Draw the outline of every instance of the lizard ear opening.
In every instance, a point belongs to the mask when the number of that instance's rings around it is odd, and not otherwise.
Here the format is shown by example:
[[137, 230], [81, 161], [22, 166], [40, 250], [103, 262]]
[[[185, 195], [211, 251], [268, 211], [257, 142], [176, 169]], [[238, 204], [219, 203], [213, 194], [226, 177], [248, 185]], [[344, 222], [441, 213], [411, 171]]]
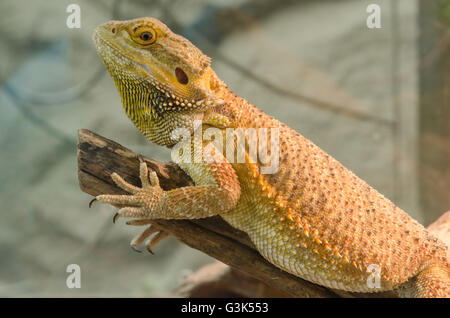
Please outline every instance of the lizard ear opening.
[[189, 81], [188, 78], [187, 74], [179, 67], [178, 66], [175, 70], [175, 74], [177, 79], [180, 84], [186, 85], [188, 82]]

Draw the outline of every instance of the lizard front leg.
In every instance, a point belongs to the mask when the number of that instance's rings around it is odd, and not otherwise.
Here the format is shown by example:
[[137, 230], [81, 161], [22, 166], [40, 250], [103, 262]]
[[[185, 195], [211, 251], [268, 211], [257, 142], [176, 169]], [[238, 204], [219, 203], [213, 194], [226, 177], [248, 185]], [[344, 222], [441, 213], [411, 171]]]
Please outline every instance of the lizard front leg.
[[[112, 172], [111, 177], [118, 186], [131, 194], [129, 195], [98, 195], [90, 203], [99, 202], [123, 206], [114, 216], [114, 222], [121, 217], [128, 217], [137, 219], [127, 222], [131, 225], [143, 225], [148, 224], [150, 219], [192, 219], [208, 217], [229, 211], [237, 204], [240, 194], [240, 186], [236, 173], [231, 164], [224, 162], [205, 164], [186, 164], [181, 167], [193, 178], [197, 185], [165, 191], [160, 187], [158, 178], [154, 170], [149, 174], [146, 162], [140, 161], [140, 176], [142, 187], [140, 188], [130, 184], [117, 174]], [[134, 249], [148, 237], [157, 231], [151, 226], [131, 241], [131, 245]], [[147, 248], [151, 253], [151, 247], [168, 235], [161, 231], [147, 244]]]

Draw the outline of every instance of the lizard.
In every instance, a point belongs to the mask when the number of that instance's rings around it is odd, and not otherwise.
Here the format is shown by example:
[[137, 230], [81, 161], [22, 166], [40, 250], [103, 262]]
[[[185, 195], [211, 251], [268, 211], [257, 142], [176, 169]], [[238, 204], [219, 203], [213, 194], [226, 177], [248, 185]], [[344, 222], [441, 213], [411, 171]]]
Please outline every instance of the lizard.
[[[146, 17], [124, 21], [110, 21], [96, 27], [93, 36], [96, 49], [117, 87], [125, 113], [143, 135], [150, 141], [181, 153], [187, 150], [189, 160], [200, 153], [200, 161], [184, 161], [177, 164], [194, 180], [194, 185], [165, 191], [161, 189], [156, 173], [149, 170], [142, 159], [139, 166], [141, 187], [131, 185], [115, 172], [110, 175], [113, 181], [129, 195], [98, 195], [90, 203], [98, 202], [121, 206], [113, 221], [121, 217], [132, 218], [127, 225], [146, 225], [150, 219], [195, 219], [218, 215], [232, 226], [247, 233], [261, 255], [275, 266], [296, 276], [325, 287], [353, 292], [376, 292], [394, 290], [405, 297], [450, 297], [450, 266], [446, 255], [448, 247], [400, 208], [311, 141], [233, 92], [218, 76], [211, 67], [211, 59], [187, 39], [173, 32], [158, 19]], [[185, 147], [176, 148], [183, 143], [176, 131], [183, 128], [191, 137], [198, 132], [203, 133], [211, 127], [224, 134], [229, 129], [276, 129], [276, 134], [270, 130], [270, 136], [277, 135], [276, 143], [266, 146], [267, 153], [278, 154], [278, 168], [270, 173], [264, 172], [267, 162], [253, 156], [248, 145], [243, 147], [244, 159], [240, 161], [224, 155], [212, 138], [200, 141], [200, 147], [196, 147], [193, 140], [184, 140]], [[132, 247], [137, 247], [156, 231], [151, 225], [131, 242]], [[169, 234], [160, 231], [149, 243], [149, 249]], [[368, 283], [374, 272], [379, 283], [375, 288]], [[207, 161], [202, 155], [207, 148], [211, 155]], [[233, 139], [231, 147], [237, 149], [237, 141]]]

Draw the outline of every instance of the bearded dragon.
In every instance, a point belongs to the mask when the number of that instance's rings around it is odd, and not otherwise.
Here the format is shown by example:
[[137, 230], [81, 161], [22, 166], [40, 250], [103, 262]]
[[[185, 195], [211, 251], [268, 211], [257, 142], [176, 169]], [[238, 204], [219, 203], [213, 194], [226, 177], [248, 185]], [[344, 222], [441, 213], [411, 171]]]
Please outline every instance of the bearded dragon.
[[[180, 167], [193, 179], [195, 185], [166, 191], [161, 189], [155, 172], [150, 171], [142, 160], [139, 168], [142, 187], [131, 185], [116, 173], [110, 175], [118, 186], [127, 191], [129, 195], [99, 195], [92, 201], [123, 206], [113, 219], [124, 217], [135, 218], [127, 223], [140, 226], [150, 219], [193, 219], [219, 215], [232, 226], [247, 233], [263, 257], [279, 268], [311, 282], [331, 288], [355, 292], [373, 292], [397, 290], [404, 296], [431, 297], [450, 297], [450, 269], [446, 254], [446, 246], [406, 213], [301, 134], [263, 112], [246, 100], [236, 95], [216, 74], [211, 67], [211, 60], [187, 39], [172, 32], [165, 24], [154, 18], [141, 18], [127, 21], [111, 21], [96, 27], [93, 37], [98, 52], [119, 91], [125, 113], [148, 140], [180, 152], [192, 150], [187, 157], [191, 159], [200, 153], [201, 161], [179, 162]], [[265, 146], [268, 154], [277, 154], [278, 166], [275, 171], [263, 172], [268, 163], [251, 155], [251, 147], [245, 144], [243, 160], [223, 154], [212, 138], [202, 139], [198, 148], [192, 140], [188, 141], [188, 147], [178, 147], [182, 140], [175, 132], [182, 128], [191, 135], [206, 132], [211, 127], [225, 135], [228, 129], [253, 129], [261, 139], [261, 129], [270, 129], [266, 136], [277, 136], [276, 143]], [[156, 231], [150, 227], [130, 243], [134, 248]], [[149, 243], [150, 247], [168, 234], [161, 232]], [[374, 287], [367, 282], [375, 273], [379, 283]], [[214, 160], [206, 160], [202, 154], [208, 148]], [[232, 139], [231, 147], [237, 150], [237, 139]]]

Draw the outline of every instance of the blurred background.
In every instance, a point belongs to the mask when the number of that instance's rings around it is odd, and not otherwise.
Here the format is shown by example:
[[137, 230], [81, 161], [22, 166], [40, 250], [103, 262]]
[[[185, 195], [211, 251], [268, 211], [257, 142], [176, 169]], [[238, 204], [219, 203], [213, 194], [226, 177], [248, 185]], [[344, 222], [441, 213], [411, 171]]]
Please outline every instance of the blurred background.
[[[77, 129], [86, 128], [157, 160], [170, 160], [170, 151], [146, 142], [123, 112], [118, 93], [96, 53], [91, 37], [94, 27], [108, 20], [151, 16], [162, 20], [174, 31], [188, 38], [213, 60], [213, 69], [237, 93], [298, 131], [328, 152], [423, 224], [428, 225], [450, 208], [450, 1], [420, 0], [373, 1], [357, 0], [251, 0], [97, 1], [1, 0], [0, 7], [0, 297], [95, 296], [167, 296], [187, 275], [213, 259], [170, 238], [154, 248], [155, 255], [134, 253], [129, 247], [129, 241], [140, 229], [125, 226], [123, 221], [112, 224], [113, 209], [102, 204], [88, 210], [90, 197], [79, 190], [77, 176], [76, 143]], [[73, 263], [81, 266], [81, 289], [67, 289], [66, 266]], [[368, 29], [366, 6], [372, 2], [381, 6], [381, 29]], [[81, 7], [81, 28], [68, 29], [66, 8], [73, 2]]]

